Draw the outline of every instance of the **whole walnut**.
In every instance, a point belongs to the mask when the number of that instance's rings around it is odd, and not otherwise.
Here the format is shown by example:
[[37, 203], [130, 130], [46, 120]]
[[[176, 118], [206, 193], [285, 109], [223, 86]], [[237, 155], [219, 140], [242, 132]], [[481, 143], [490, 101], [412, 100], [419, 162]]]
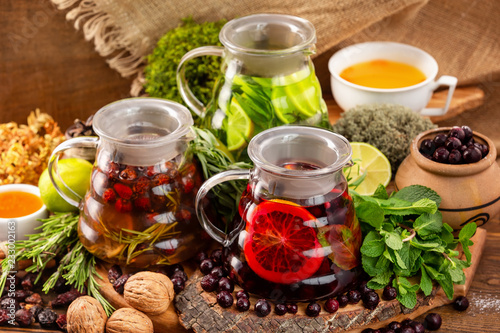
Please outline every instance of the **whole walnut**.
[[156, 315], [165, 312], [169, 306], [175, 295], [172, 282], [168, 277], [160, 273], [145, 271], [134, 274], [128, 279], [125, 285], [124, 292], [124, 297], [128, 304], [134, 308], [147, 314]]
[[135, 309], [131, 308], [120, 308], [113, 313], [108, 320], [106, 324], [106, 333], [134, 333], [138, 332], [145, 333], [153, 333], [154, 331], [153, 324], [151, 320], [148, 316], [141, 312]]
[[88, 296], [81, 296], [74, 300], [70, 305], [67, 311], [67, 329], [68, 333], [104, 333], [107, 316], [102, 306], [95, 298]]

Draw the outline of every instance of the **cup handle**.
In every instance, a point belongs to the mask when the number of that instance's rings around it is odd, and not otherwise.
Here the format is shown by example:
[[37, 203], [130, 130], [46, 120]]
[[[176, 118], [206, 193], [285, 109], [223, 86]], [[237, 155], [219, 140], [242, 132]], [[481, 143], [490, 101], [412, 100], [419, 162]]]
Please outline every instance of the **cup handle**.
[[421, 115], [426, 116], [437, 116], [444, 115], [448, 110], [453, 94], [457, 84], [457, 78], [452, 76], [444, 75], [439, 78], [434, 84], [431, 91], [435, 91], [438, 87], [443, 86], [448, 86], [448, 93], [445, 105], [443, 108], [424, 108], [420, 113]]
[[198, 191], [195, 201], [195, 208], [196, 214], [200, 223], [207, 233], [213, 238], [224, 246], [229, 246], [240, 231], [237, 229], [233, 230], [228, 233], [223, 232], [212, 223], [207, 216], [203, 208], [202, 201], [213, 187], [223, 182], [233, 180], [240, 180], [244, 179], [248, 180], [250, 176], [250, 169], [236, 169], [232, 170], [224, 171], [215, 175], [204, 182]]
[[217, 46], [202, 46], [194, 49], [186, 53], [181, 59], [178, 66], [176, 74], [176, 78], [177, 84], [181, 97], [191, 110], [199, 116], [203, 116], [206, 108], [204, 104], [198, 100], [189, 87], [189, 84], [185, 76], [185, 68], [188, 61], [201, 56], [221, 56], [222, 58], [224, 48]]
[[[65, 141], [56, 147], [52, 153], [48, 165], [48, 173], [54, 187], [61, 197], [70, 204], [78, 208], [80, 202], [83, 198], [69, 187], [63, 180], [58, 171], [57, 164], [60, 156], [63, 151], [73, 148], [97, 148], [99, 141], [98, 137], [77, 137]], [[58, 181], [63, 185], [66, 191], [63, 190], [56, 181], [56, 175]]]

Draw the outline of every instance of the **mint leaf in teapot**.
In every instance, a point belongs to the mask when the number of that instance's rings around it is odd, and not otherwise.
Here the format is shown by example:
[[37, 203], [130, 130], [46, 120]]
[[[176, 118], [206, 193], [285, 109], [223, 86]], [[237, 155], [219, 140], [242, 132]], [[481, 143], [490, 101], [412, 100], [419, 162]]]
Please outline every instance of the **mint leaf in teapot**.
[[[442, 214], [437, 210], [441, 200], [434, 190], [419, 185], [411, 185], [389, 196], [384, 186], [379, 186], [373, 196], [363, 196], [353, 192], [353, 199], [357, 216], [360, 222], [364, 237], [361, 249], [362, 266], [366, 273], [373, 278], [367, 283], [370, 288], [381, 289], [392, 280], [394, 287], [398, 289], [398, 300], [404, 307], [413, 308], [417, 302], [417, 293], [420, 289], [426, 296], [431, 294], [434, 282], [438, 283], [443, 289], [448, 298], [453, 299], [453, 284], [465, 284], [464, 269], [470, 266], [471, 254], [469, 247], [473, 242], [469, 240], [476, 233], [476, 226], [473, 222], [463, 227], [457, 239], [453, 234], [453, 229], [442, 221]], [[462, 246], [466, 260], [460, 260], [457, 244]], [[413, 285], [408, 278], [412, 281], [421, 281]]]

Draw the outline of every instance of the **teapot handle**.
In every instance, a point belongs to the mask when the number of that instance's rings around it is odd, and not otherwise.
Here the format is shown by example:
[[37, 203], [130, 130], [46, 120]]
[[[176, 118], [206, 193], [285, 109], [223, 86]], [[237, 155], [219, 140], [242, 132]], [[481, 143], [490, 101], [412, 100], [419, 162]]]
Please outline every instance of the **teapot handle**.
[[204, 182], [198, 191], [195, 201], [195, 208], [196, 214], [201, 225], [210, 236], [224, 246], [229, 246], [238, 234], [240, 230], [238, 229], [233, 230], [228, 233], [223, 232], [212, 223], [207, 216], [203, 208], [202, 201], [213, 187], [223, 182], [233, 180], [240, 180], [244, 179], [248, 180], [250, 177], [250, 169], [236, 169], [221, 172], [213, 176]]
[[181, 96], [184, 101], [194, 113], [195, 113], [199, 116], [203, 116], [206, 108], [204, 104], [198, 100], [192, 92], [185, 76], [185, 68], [188, 61], [201, 56], [220, 56], [222, 57], [224, 49], [223, 47], [215, 46], [202, 46], [194, 49], [186, 53], [181, 59], [177, 69], [176, 76], [177, 85]]
[[[78, 208], [81, 200], [82, 200], [81, 196], [71, 189], [63, 180], [59, 173], [57, 166], [60, 155], [64, 151], [73, 148], [89, 148], [96, 149], [99, 142], [99, 137], [77, 137], [65, 141], [55, 148], [50, 157], [48, 165], [48, 173], [53, 186], [61, 197], [70, 204]], [[61, 183], [64, 187], [65, 191], [60, 187]], [[55, 175], [57, 175], [57, 180], [55, 176]]]

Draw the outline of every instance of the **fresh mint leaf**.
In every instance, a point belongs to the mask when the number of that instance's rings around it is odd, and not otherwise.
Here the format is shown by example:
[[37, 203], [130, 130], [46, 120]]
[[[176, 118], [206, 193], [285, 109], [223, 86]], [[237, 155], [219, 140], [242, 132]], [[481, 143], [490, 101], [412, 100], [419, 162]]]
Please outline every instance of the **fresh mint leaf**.
[[384, 212], [382, 208], [375, 203], [366, 201], [359, 204], [356, 208], [356, 214], [358, 218], [361, 222], [367, 223], [375, 228], [375, 229], [380, 230], [384, 219]]
[[384, 232], [384, 236], [385, 244], [390, 248], [394, 250], [399, 250], [403, 247], [403, 243], [401, 237], [401, 235], [396, 231], [392, 231], [394, 232]]
[[471, 253], [469, 247], [470, 246], [474, 244], [470, 239], [475, 233], [477, 228], [476, 224], [472, 222], [473, 223], [469, 223], [462, 228], [459, 233], [459, 241], [462, 246], [462, 248], [466, 257], [467, 263], [471, 264]]
[[377, 257], [381, 256], [385, 249], [385, 245], [384, 241], [380, 240], [373, 240], [371, 241], [364, 241], [362, 246], [360, 250], [362, 254], [363, 254], [369, 257]]
[[435, 202], [438, 207], [441, 202], [441, 197], [433, 190], [427, 187], [420, 185], [411, 185], [406, 187], [405, 187], [398, 191], [394, 193], [392, 197], [411, 202], [416, 202], [422, 199], [427, 198]]
[[413, 246], [409, 246], [409, 260], [410, 270], [413, 274], [417, 272], [420, 268], [423, 262], [423, 260], [421, 256], [422, 250], [414, 247]]
[[390, 220], [394, 226], [396, 226], [402, 223], [403, 223], [404, 219], [403, 216], [399, 215], [390, 215], [389, 221]]
[[434, 240], [421, 240], [417, 237], [414, 237], [414, 238], [410, 240], [410, 244], [414, 247], [423, 250], [430, 250], [435, 248], [441, 245], [440, 242], [438, 242]]
[[395, 280], [394, 278], [393, 286], [397, 288], [399, 292], [398, 291], [397, 299], [401, 304], [409, 309], [413, 309], [417, 303], [416, 292], [420, 287], [418, 284], [412, 285], [406, 278], [398, 276]]
[[429, 296], [431, 293], [433, 288], [433, 284], [432, 281], [426, 271], [425, 267], [423, 266], [422, 265], [421, 270], [420, 289], [422, 290], [425, 296]]
[[444, 223], [440, 235], [441, 240], [446, 244], [446, 248], [449, 249], [455, 249], [458, 243], [458, 242], [454, 237], [453, 232], [453, 228], [451, 228], [448, 224]]
[[416, 292], [408, 292], [408, 290], [405, 294], [399, 293], [398, 292], [397, 299], [403, 306], [404, 306], [409, 309], [413, 309], [416, 305], [417, 303], [417, 299]]
[[433, 214], [425, 213], [419, 216], [414, 222], [413, 227], [419, 236], [423, 237], [435, 234], [441, 232], [442, 226], [442, 213], [438, 211]]
[[[386, 231], [387, 232], [393, 232], [394, 230], [394, 225], [391, 223], [384, 222], [382, 225], [382, 230]], [[387, 222], [387, 219], [386, 220]]]
[[375, 231], [371, 230], [373, 231], [368, 232], [364, 238], [363, 241], [365, 242], [369, 242], [375, 240], [381, 240], [382, 238], [379, 232]]
[[435, 202], [429, 199], [425, 198], [415, 202], [409, 204], [411, 205], [400, 206], [400, 201], [398, 201], [396, 206], [388, 206], [390, 207], [384, 206], [383, 209], [385, 214], [400, 215], [404, 216], [407, 215], [415, 215], [419, 214], [428, 213], [434, 214], [437, 210], [437, 206]]
[[408, 268], [405, 262], [402, 258], [399, 252], [395, 251], [393, 252], [394, 256], [396, 265], [402, 270], [404, 270], [408, 269]]
[[385, 257], [383, 256], [377, 257], [379, 258], [373, 257], [369, 257], [365, 255], [362, 255], [362, 265], [364, 270], [368, 275], [372, 276], [376, 276], [380, 274], [382, 274], [387, 271], [390, 265], [390, 261]]
[[448, 299], [452, 300], [453, 298], [454, 291], [452, 279], [449, 273], [444, 273], [446, 274], [442, 274], [442, 278], [441, 279], [437, 279], [438, 283], [440, 284], [443, 289], [443, 290], [448, 298]]
[[376, 290], [381, 289], [388, 285], [390, 282], [392, 276], [392, 272], [388, 271], [385, 272], [374, 277], [367, 283], [368, 288], [370, 288]]
[[381, 184], [379, 184], [375, 192], [372, 196], [373, 197], [379, 199], [388, 199], [389, 197], [386, 188]]
[[450, 276], [453, 282], [454, 283], [459, 284], [461, 285], [465, 283], [465, 280], [466, 278], [462, 268], [458, 266], [454, 267], [456, 268], [450, 268], [449, 271]]
[[439, 267], [442, 263], [444, 260], [444, 259], [443, 255], [435, 252], [425, 251], [422, 255], [422, 257], [427, 265], [431, 265], [435, 267]]
[[440, 273], [435, 269], [431, 266], [427, 265], [424, 264], [424, 266], [427, 271], [428, 274], [429, 272], [429, 276], [434, 280], [442, 280], [444, 277], [444, 275]]
[[460, 230], [459, 235], [459, 241], [472, 238], [476, 232], [477, 226], [474, 222], [472, 222], [467, 224]]

